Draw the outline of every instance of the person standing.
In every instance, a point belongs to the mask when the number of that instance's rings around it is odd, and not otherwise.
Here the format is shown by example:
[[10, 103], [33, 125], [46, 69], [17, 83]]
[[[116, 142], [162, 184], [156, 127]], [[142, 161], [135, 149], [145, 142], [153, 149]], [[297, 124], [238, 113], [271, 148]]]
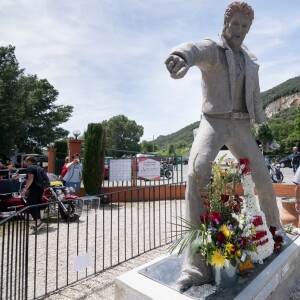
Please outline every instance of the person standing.
[[298, 151], [298, 147], [293, 147], [292, 160], [292, 165], [294, 174], [295, 174], [299, 166], [300, 162], [300, 152]]
[[[259, 66], [254, 55], [243, 43], [246, 36], [250, 29], [254, 16], [254, 12], [250, 5], [241, 1], [235, 1], [229, 5], [225, 12], [223, 30], [219, 42], [207, 39], [194, 43], [185, 43], [173, 48], [165, 63], [170, 75], [174, 79], [183, 78], [191, 67], [196, 66], [202, 71], [202, 86], [203, 100], [202, 111], [203, 115], [198, 132], [193, 143], [190, 155], [188, 170], [188, 175], [186, 191], [186, 218], [194, 224], [200, 224], [199, 216], [205, 212], [205, 208], [201, 201], [201, 192], [210, 181], [211, 173], [210, 161], [214, 160], [222, 146], [226, 145], [237, 159], [244, 158], [249, 159], [252, 170], [252, 178], [255, 184], [260, 204], [261, 210], [265, 213], [268, 226], [282, 227], [279, 218], [279, 212], [276, 202], [276, 198], [269, 173], [263, 156], [252, 134], [250, 120], [258, 124], [266, 123], [266, 118], [260, 97], [259, 78], [258, 74]], [[181, 275], [177, 282], [183, 288], [207, 283], [211, 276], [211, 270], [199, 253], [193, 256], [190, 245], [184, 255], [184, 262]]]
[[26, 206], [33, 206], [35, 207], [29, 207], [29, 211], [31, 215], [35, 222], [35, 226], [33, 228], [36, 233], [39, 230], [45, 225], [41, 219], [40, 208], [35, 206], [36, 205], [41, 204], [42, 202], [43, 188], [36, 185], [37, 175], [37, 168], [40, 168], [37, 165], [37, 159], [33, 156], [28, 156], [24, 162], [27, 167], [26, 171], [27, 175], [27, 180], [24, 188], [21, 193], [21, 197], [26, 197]]
[[275, 160], [273, 167], [276, 175], [277, 181], [277, 183], [282, 183], [282, 173], [280, 169], [281, 167], [279, 161], [279, 159]]
[[67, 172], [67, 165], [69, 161], [69, 157], [68, 156], [65, 158], [65, 162], [62, 168], [61, 175], [62, 180], [63, 182], [64, 187], [66, 184], [65, 180], [63, 180], [63, 179]]
[[3, 159], [0, 159], [0, 169], [7, 169], [7, 166], [4, 164]]
[[72, 157], [72, 162], [66, 164], [67, 172], [63, 179], [66, 183], [66, 187], [74, 187], [75, 189], [75, 193], [79, 193], [78, 192], [80, 188], [82, 176], [82, 165], [80, 162], [80, 158], [79, 154], [74, 154]]
[[300, 168], [298, 168], [295, 174], [293, 181], [296, 185], [295, 190], [295, 207], [296, 211], [300, 214]]

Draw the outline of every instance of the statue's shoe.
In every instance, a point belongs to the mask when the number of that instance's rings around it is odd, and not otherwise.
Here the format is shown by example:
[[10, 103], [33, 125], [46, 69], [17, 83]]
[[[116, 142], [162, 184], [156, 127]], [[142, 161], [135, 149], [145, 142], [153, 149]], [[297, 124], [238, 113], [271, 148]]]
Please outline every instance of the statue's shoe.
[[176, 283], [177, 285], [177, 289], [181, 292], [183, 292], [193, 286], [197, 286], [205, 284], [210, 282], [213, 280], [210, 272], [208, 275], [209, 276], [204, 276], [200, 273], [196, 274], [191, 274], [184, 271], [183, 271], [180, 276]]
[[179, 291], [182, 292], [186, 291], [188, 289], [193, 286], [193, 282], [192, 277], [191, 275], [186, 273], [182, 273], [180, 277], [177, 281], [176, 283]]

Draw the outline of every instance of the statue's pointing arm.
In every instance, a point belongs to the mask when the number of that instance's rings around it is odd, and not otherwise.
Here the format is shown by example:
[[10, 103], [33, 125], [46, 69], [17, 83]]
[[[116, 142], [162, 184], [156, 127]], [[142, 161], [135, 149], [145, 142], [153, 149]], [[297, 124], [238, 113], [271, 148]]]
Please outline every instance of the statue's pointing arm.
[[165, 62], [167, 68], [172, 78], [177, 79], [183, 78], [187, 72], [189, 68], [196, 65], [201, 69], [202, 67], [205, 68], [205, 66], [213, 64], [216, 62], [216, 44], [210, 40], [204, 40], [197, 43], [185, 43], [173, 48], [171, 53]]

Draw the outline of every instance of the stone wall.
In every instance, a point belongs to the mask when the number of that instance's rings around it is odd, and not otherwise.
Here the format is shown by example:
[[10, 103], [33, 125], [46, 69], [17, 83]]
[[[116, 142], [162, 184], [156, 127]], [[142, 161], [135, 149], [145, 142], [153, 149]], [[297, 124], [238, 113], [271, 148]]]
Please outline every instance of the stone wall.
[[300, 93], [295, 93], [295, 94], [283, 97], [269, 104], [265, 109], [265, 113], [268, 118], [274, 115], [280, 111], [287, 108], [295, 106], [294, 107], [300, 106]]

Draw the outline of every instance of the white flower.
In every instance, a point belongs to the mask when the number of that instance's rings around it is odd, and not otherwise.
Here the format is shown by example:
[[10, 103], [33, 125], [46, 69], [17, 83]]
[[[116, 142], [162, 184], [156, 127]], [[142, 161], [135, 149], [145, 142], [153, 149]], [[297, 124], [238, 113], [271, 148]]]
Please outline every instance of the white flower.
[[208, 234], [207, 239], [207, 243], [211, 243], [212, 242], [211, 235], [212, 234]]
[[237, 213], [233, 213], [231, 214], [234, 219], [239, 220], [239, 215], [235, 214]]
[[247, 237], [251, 235], [253, 233], [249, 230], [248, 230], [244, 232], [244, 235]]

